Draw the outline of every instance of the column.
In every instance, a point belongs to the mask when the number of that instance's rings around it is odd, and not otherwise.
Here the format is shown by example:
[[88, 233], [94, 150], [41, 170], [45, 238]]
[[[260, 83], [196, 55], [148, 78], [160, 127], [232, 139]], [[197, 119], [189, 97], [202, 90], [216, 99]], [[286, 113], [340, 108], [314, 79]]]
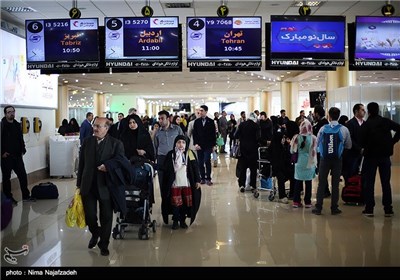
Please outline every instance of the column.
[[246, 114], [247, 112], [247, 115], [248, 117], [251, 112], [254, 112], [255, 108], [253, 107], [255, 106], [254, 97], [248, 97], [248, 103], [247, 101], [248, 106], [247, 110]]
[[281, 91], [281, 107], [286, 110], [286, 114], [287, 116], [290, 120], [294, 120], [297, 116], [299, 113], [297, 109], [298, 109], [298, 83], [296, 82], [282, 82], [280, 83]]
[[93, 112], [94, 116], [97, 116], [101, 117], [105, 116], [104, 113], [106, 111], [105, 104], [106, 106], [105, 97], [103, 94], [96, 93], [94, 94], [93, 95]]
[[338, 67], [337, 66], [336, 71], [327, 71], [326, 78], [326, 88], [327, 94], [325, 102], [325, 106], [328, 106], [329, 92], [332, 90], [339, 88], [352, 86], [356, 85], [356, 72], [354, 71], [349, 71], [348, 64], [346, 66], [342, 67]]
[[268, 116], [270, 116], [271, 108], [272, 95], [270, 91], [262, 91], [260, 95], [260, 111], [264, 111], [266, 112]]
[[58, 107], [56, 111], [56, 119], [55, 124], [58, 128], [61, 124], [63, 119], [67, 119], [69, 121], [68, 101], [68, 87], [65, 85], [63, 85], [58, 87]]

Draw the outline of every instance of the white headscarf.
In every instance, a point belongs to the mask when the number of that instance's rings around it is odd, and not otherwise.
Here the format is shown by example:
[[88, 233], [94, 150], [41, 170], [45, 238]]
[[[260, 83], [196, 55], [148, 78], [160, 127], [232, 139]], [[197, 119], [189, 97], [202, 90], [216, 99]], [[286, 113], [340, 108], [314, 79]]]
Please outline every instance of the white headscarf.
[[293, 154], [298, 152], [298, 137], [301, 136], [306, 136], [311, 135], [311, 144], [308, 157], [307, 168], [309, 168], [313, 167], [317, 165], [317, 151], [316, 153], [317, 145], [317, 138], [313, 135], [312, 130], [312, 126], [310, 122], [306, 119], [300, 124], [300, 133], [294, 136], [291, 141], [290, 146], [291, 144], [290, 152]]
[[174, 161], [174, 167], [175, 171], [176, 171], [182, 167], [182, 165], [184, 165], [186, 160], [185, 157], [185, 153], [184, 155], [185, 150], [183, 148], [182, 150], [175, 147], [175, 153], [176, 155]]

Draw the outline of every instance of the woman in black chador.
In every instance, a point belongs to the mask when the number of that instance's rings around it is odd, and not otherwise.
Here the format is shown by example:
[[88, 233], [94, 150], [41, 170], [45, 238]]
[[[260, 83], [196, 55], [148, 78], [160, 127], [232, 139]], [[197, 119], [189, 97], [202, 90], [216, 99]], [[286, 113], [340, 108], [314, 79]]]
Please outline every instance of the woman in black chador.
[[189, 141], [187, 137], [183, 135], [179, 135], [175, 138], [174, 145], [174, 149], [168, 152], [164, 165], [164, 182], [161, 190], [162, 202], [161, 207], [163, 219], [166, 224], [168, 224], [168, 215], [172, 213], [173, 215], [173, 222], [172, 229], [179, 229], [178, 220], [180, 223], [180, 227], [184, 229], [188, 227], [185, 221], [187, 217], [191, 219], [190, 224], [194, 221], [201, 202], [200, 176], [198, 163], [195, 154], [192, 150], [188, 149]]

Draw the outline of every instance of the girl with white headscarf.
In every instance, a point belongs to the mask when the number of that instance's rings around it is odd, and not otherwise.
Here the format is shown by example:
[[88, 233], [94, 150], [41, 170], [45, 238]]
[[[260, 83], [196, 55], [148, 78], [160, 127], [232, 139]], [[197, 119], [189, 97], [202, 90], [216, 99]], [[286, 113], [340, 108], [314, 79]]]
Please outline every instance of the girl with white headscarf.
[[310, 122], [306, 119], [300, 124], [300, 133], [294, 136], [291, 141], [291, 147], [290, 151], [292, 154], [296, 153], [298, 154], [297, 161], [295, 164], [295, 176], [296, 182], [294, 191], [293, 206], [295, 208], [302, 207], [301, 199], [300, 195], [302, 190], [302, 181], [305, 181], [306, 189], [305, 187], [304, 203], [306, 208], [311, 208], [312, 204], [311, 203], [312, 179], [315, 177], [315, 173], [317, 162], [316, 152], [317, 146], [317, 138], [313, 135], [312, 130], [312, 126]]

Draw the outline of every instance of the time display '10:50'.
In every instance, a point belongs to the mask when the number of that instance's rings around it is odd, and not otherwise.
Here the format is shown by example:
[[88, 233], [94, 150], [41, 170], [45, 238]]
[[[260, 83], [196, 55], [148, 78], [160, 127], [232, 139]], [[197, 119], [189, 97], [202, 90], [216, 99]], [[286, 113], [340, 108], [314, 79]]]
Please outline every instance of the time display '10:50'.
[[63, 48], [62, 51], [64, 53], [79, 53], [81, 51], [80, 48]]

